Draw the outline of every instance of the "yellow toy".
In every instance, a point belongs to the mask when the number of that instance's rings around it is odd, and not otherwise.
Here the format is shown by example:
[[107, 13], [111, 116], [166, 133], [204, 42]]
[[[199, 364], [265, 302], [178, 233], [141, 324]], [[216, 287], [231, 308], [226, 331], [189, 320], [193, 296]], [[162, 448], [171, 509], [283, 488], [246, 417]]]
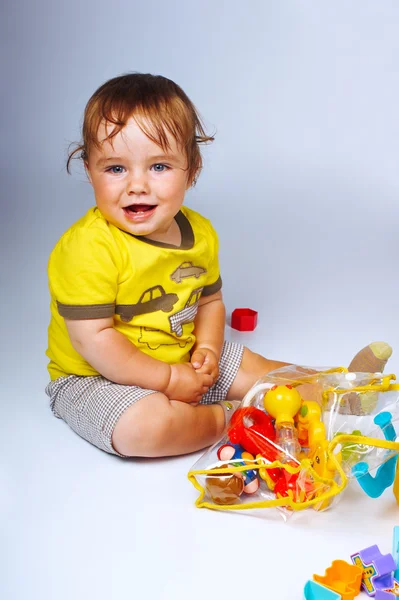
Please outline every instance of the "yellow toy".
[[310, 439], [315, 439], [316, 436], [320, 435], [321, 431], [325, 431], [325, 427], [321, 420], [321, 409], [319, 404], [314, 401], [303, 401], [302, 405], [295, 418], [298, 435], [298, 439], [302, 447], [310, 447]]
[[290, 385], [275, 385], [264, 395], [264, 408], [276, 421], [276, 426], [286, 423], [294, 424], [294, 417], [298, 412], [302, 404], [302, 399], [298, 391]]
[[[378, 421], [390, 411], [394, 423], [399, 421], [399, 385], [393, 383], [395, 376], [360, 372], [348, 377], [344, 367], [309, 374], [309, 368], [285, 367], [281, 372], [259, 380], [244, 398], [242, 410], [262, 411], [259, 405], [259, 398], [275, 431], [265, 432], [252, 421], [246, 422], [242, 416], [242, 427], [245, 432], [243, 447], [255, 457], [250, 468], [260, 476], [261, 489], [248, 499], [242, 495], [232, 504], [216, 502], [205, 495], [206, 491], [201, 483], [201, 477], [238, 475], [249, 469], [248, 465], [236, 466], [220, 459], [216, 462], [214, 449], [210, 450], [198, 468], [191, 470], [189, 477], [201, 494], [197, 502], [197, 506], [235, 510], [276, 507], [296, 511], [311, 507], [318, 511], [330, 506], [334, 497], [339, 495], [347, 485], [350, 478], [356, 477], [360, 468], [358, 462], [363, 460], [368, 468], [378, 470], [372, 482], [382, 487], [381, 477], [399, 454], [399, 439], [395, 436], [391, 439], [387, 439], [387, 425]], [[359, 414], [346, 417], [341, 416], [341, 397], [354, 393], [361, 399], [370, 392], [378, 396], [378, 410], [376, 416]], [[395, 498], [399, 502], [399, 459], [391, 474]], [[347, 459], [345, 453], [360, 446], [365, 447], [368, 453]], [[302, 392], [315, 400], [303, 400], [300, 393], [305, 386], [307, 391]], [[360, 482], [364, 490], [367, 479], [368, 473], [362, 475]], [[254, 446], [254, 451], [244, 445], [249, 442]], [[381, 430], [375, 433], [375, 424]], [[348, 428], [353, 433], [345, 433]]]
[[264, 395], [264, 407], [268, 414], [275, 419], [276, 442], [283, 450], [286, 454], [282, 462], [288, 462], [292, 459], [298, 459], [300, 454], [301, 448], [298, 440], [298, 436], [294, 424], [294, 417], [298, 412], [302, 404], [302, 399], [298, 391], [290, 385], [283, 385], [279, 386], [275, 385]]
[[[296, 458], [303, 458], [307, 455], [301, 450], [301, 446], [308, 448], [308, 457], [317, 475], [324, 479], [334, 479], [337, 470], [336, 459], [341, 463], [340, 454], [335, 455], [335, 460], [328, 455], [329, 443], [327, 439], [325, 426], [321, 419], [321, 409], [318, 403], [310, 400], [303, 401], [298, 391], [290, 385], [274, 386], [264, 395], [264, 407], [269, 414], [276, 419], [275, 425], [276, 429], [276, 441], [283, 449]], [[327, 507], [331, 501], [325, 501], [313, 507], [317, 510], [321, 510]], [[324, 485], [320, 484], [314, 492], [314, 496], [326, 491]], [[270, 476], [266, 471], [260, 475], [271, 485]]]

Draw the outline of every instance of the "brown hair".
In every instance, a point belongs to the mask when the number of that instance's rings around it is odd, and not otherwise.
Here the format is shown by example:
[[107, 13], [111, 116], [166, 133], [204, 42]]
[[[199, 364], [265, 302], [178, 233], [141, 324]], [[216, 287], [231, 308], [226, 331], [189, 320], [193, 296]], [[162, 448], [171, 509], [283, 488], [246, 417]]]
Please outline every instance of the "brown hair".
[[69, 174], [71, 159], [78, 158], [87, 161], [91, 147], [101, 147], [97, 136], [99, 127], [102, 122], [113, 125], [112, 129], [105, 140], [110, 140], [124, 128], [129, 118], [136, 114], [143, 118], [137, 123], [149, 139], [158, 145], [166, 152], [169, 148], [167, 132], [171, 134], [186, 155], [188, 163], [187, 174], [189, 183], [194, 185], [202, 167], [202, 160], [199, 144], [213, 141], [214, 137], [206, 135], [199, 114], [190, 99], [176, 83], [162, 76], [138, 73], [130, 73], [111, 79], [98, 88], [86, 105], [82, 130], [82, 142], [68, 154], [67, 169]]

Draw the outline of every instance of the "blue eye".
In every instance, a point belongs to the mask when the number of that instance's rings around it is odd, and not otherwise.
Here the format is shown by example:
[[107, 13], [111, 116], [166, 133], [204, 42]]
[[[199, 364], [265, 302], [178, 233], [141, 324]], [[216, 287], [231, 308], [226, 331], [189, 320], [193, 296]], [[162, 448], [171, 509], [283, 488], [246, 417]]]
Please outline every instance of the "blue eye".
[[116, 166], [109, 167], [107, 170], [107, 171], [112, 173], [115, 174], [119, 174], [123, 173], [124, 169], [125, 168], [119, 165], [114, 165]]
[[152, 167], [155, 172], [159, 172], [159, 173], [163, 172], [169, 168], [166, 165], [159, 163], [155, 164], [154, 163], [153, 167]]

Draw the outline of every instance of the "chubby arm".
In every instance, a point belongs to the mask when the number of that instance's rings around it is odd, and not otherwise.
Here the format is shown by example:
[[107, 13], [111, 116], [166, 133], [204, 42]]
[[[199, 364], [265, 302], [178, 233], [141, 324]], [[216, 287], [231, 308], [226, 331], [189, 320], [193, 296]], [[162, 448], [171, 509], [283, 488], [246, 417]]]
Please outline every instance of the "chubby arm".
[[199, 306], [195, 320], [195, 327], [194, 332], [196, 336], [196, 342], [192, 350], [191, 361], [194, 367], [199, 372], [209, 372], [215, 382], [218, 376], [218, 365], [224, 340], [225, 320], [226, 313], [221, 291], [220, 290], [214, 294], [207, 296], [202, 296], [199, 302]]
[[171, 365], [151, 357], [142, 352], [122, 334], [113, 328], [113, 317], [82, 320], [65, 319], [66, 324], [73, 347], [88, 363], [107, 379], [123, 385], [134, 385], [163, 392], [170, 399], [192, 402], [197, 401], [208, 390], [211, 380], [209, 375], [196, 373], [191, 364], [179, 364]]

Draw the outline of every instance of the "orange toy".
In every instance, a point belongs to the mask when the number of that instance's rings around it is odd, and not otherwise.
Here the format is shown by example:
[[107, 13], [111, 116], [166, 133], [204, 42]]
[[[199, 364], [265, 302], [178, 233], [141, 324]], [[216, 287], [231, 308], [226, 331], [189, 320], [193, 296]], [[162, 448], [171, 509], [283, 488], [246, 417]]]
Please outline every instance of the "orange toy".
[[342, 600], [353, 600], [360, 593], [361, 581], [362, 583], [363, 570], [356, 566], [348, 563], [342, 560], [335, 560], [332, 564], [326, 571], [324, 576], [314, 575], [313, 580], [342, 595]]

